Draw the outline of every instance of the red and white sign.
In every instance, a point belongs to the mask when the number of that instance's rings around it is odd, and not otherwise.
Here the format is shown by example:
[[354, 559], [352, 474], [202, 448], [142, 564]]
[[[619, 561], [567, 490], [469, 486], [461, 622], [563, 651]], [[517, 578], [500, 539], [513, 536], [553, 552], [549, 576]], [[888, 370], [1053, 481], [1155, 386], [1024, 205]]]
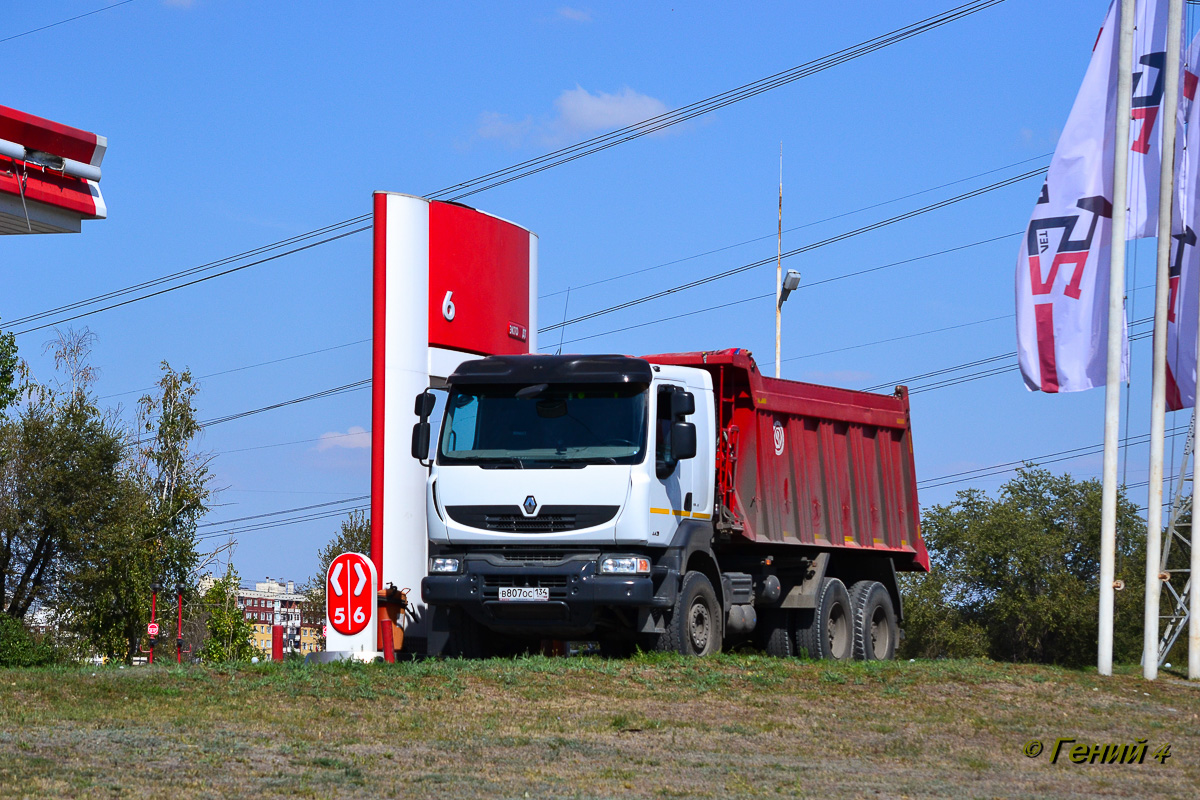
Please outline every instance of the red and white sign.
[[107, 147], [105, 137], [0, 105], [0, 234], [80, 232], [81, 220], [104, 219], [107, 212], [99, 187], [100, 165]]
[[345, 553], [332, 560], [327, 576], [327, 619], [336, 631], [347, 636], [352, 636], [365, 630], [373, 618], [376, 601], [374, 570], [370, 559], [359, 553]]
[[[379, 192], [374, 194], [374, 275], [371, 553], [381, 585], [389, 582], [398, 587], [419, 587], [427, 571], [426, 470], [410, 453], [415, 397], [466, 360], [486, 355], [527, 353], [537, 350], [537, 283], [538, 237], [523, 227], [469, 207], [400, 194]], [[423, 638], [423, 608], [415, 591], [405, 627], [408, 637]]]
[[148, 636], [152, 637], [156, 637], [159, 633], [160, 627], [157, 623], [152, 622], [147, 625], [147, 632]]

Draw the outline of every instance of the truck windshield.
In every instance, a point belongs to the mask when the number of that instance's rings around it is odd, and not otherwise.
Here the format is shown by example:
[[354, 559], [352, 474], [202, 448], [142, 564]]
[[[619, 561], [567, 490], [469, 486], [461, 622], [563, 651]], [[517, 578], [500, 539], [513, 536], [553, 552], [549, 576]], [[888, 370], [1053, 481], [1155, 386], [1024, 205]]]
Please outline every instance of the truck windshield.
[[647, 386], [634, 384], [616, 384], [464, 386], [450, 389], [439, 448], [439, 463], [521, 468], [640, 463], [644, 457], [647, 421]]

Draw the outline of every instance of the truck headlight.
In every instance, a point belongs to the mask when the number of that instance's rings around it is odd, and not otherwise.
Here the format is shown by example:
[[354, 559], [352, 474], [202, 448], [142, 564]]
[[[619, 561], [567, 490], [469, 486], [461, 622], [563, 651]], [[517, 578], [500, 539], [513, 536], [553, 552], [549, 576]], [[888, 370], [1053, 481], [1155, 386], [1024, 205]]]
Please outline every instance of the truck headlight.
[[651, 570], [649, 559], [637, 557], [610, 557], [602, 560], [600, 564], [600, 574], [649, 574]]
[[431, 559], [430, 570], [430, 574], [438, 574], [457, 573], [460, 571], [461, 563], [459, 558], [442, 558], [440, 557]]

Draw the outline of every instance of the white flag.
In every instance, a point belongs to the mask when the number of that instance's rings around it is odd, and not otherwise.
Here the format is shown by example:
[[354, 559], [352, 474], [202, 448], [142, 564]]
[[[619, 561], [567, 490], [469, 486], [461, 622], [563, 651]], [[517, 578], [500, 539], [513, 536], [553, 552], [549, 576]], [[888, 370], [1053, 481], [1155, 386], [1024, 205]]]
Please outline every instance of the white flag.
[[1193, 407], [1195, 402], [1196, 374], [1197, 323], [1200, 316], [1200, 250], [1196, 246], [1200, 222], [1200, 103], [1195, 103], [1200, 63], [1200, 33], [1187, 50], [1180, 108], [1186, 130], [1177, 137], [1186, 142], [1177, 159], [1177, 176], [1176, 207], [1170, 267], [1170, 287], [1167, 328], [1167, 403], [1170, 411]]
[[[1141, 0], [1136, 7], [1136, 29], [1133, 42], [1131, 124], [1129, 139], [1127, 202], [1127, 239], [1157, 237], [1157, 212], [1161, 173], [1162, 117], [1166, 52], [1167, 3], [1162, 0]], [[1116, 73], [1114, 60], [1109, 94], [1115, 107], [1115, 89]], [[1118, 19], [1111, 11], [1115, 58]]]
[[[1081, 391], [1106, 383], [1107, 314], [1113, 198], [1112, 175], [1115, 134], [1118, 32], [1117, 2], [1111, 4], [1077, 98], [1060, 138], [1020, 250], [1016, 278], [1018, 356], [1027, 388], [1049, 392]], [[1166, 11], [1164, 0], [1147, 0], [1137, 5], [1132, 113], [1129, 161], [1128, 236], [1132, 238], [1156, 234], [1159, 161]], [[1122, 375], [1128, 373], [1128, 340], [1123, 348]]]

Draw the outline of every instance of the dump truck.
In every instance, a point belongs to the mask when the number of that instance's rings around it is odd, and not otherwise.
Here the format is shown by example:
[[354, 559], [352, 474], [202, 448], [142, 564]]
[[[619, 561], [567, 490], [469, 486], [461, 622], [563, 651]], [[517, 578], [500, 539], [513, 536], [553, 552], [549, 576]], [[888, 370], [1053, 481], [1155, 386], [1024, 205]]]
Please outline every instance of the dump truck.
[[[756, 642], [773, 655], [833, 659], [890, 659], [895, 653], [904, 612], [896, 573], [929, 570], [929, 560], [920, 532], [908, 394], [904, 386], [884, 395], [767, 377], [745, 348], [636, 357], [617, 355], [522, 355], [479, 358], [461, 363], [440, 391], [418, 395], [411, 453], [429, 468], [426, 496], [430, 562], [420, 590], [431, 615], [430, 652], [476, 658], [514, 652], [547, 640], [594, 641], [604, 653], [619, 655], [641, 648], [704, 656], [743, 642]], [[436, 407], [442, 409], [440, 425], [430, 421]]]

